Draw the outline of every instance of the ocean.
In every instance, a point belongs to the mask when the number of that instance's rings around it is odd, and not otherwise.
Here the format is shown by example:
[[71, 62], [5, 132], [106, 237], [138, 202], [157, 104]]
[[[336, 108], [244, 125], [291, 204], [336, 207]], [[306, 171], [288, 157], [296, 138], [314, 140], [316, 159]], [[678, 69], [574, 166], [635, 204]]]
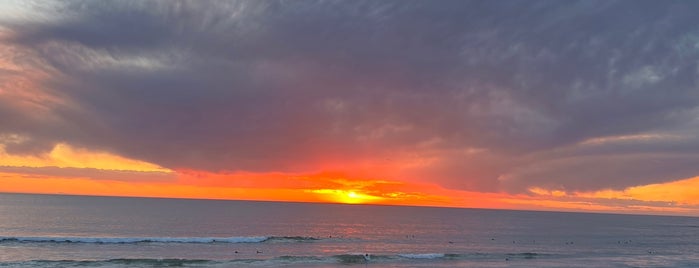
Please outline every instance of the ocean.
[[654, 216], [417, 207], [204, 200], [12, 194], [0, 194], [0, 267], [328, 267], [699, 267], [699, 219], [690, 217]]

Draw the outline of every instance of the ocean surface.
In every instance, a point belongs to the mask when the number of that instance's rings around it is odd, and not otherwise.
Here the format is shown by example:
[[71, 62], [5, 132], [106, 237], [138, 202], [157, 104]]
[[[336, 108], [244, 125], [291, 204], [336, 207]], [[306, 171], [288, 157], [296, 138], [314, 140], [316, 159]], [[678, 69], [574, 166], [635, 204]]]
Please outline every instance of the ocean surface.
[[491, 210], [323, 204], [102, 197], [8, 194], [0, 194], [0, 267], [331, 267], [699, 267], [699, 219], [690, 217], [648, 216]]

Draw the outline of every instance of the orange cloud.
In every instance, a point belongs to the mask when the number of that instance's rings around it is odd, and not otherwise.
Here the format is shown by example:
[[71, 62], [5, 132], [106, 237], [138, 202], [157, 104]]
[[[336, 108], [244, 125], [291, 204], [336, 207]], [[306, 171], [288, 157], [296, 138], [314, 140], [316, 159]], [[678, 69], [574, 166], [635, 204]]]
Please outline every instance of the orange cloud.
[[550, 208], [606, 212], [618, 212], [688, 214], [699, 214], [699, 190], [699, 177], [685, 179], [671, 182], [628, 187], [622, 190], [603, 190], [587, 192], [566, 192], [558, 190], [551, 190], [535, 187], [528, 190], [535, 195], [525, 198], [508, 199], [508, 203], [534, 205]]
[[[126, 158], [106, 152], [99, 152], [76, 148], [64, 143], [61, 143], [54, 146], [50, 152], [39, 156], [25, 155], [13, 155], [6, 152], [4, 145], [0, 144], [0, 166], [19, 167], [48, 167], [71, 168], [86, 168], [108, 170], [137, 171], [142, 172], [159, 172], [170, 173], [171, 171], [154, 164]], [[15, 135], [12, 137], [5, 137], [5, 140], [15, 140], [20, 143], [23, 137]]]
[[0, 173], [0, 180], [4, 183], [0, 184], [0, 192], [56, 194], [95, 195], [153, 197], [178, 198], [223, 199], [254, 200], [268, 200], [264, 198], [273, 196], [282, 201], [308, 201], [307, 198], [299, 197], [297, 190], [289, 189], [258, 189], [223, 187], [214, 187], [183, 185], [174, 183], [154, 182], [132, 182], [101, 180], [95, 180], [83, 178], [70, 178], [26, 176], [16, 174]]
[[665, 183], [654, 184], [632, 187], [619, 191], [610, 190], [606, 190], [584, 193], [577, 193], [578, 196], [593, 198], [612, 199], [627, 199], [654, 202], [664, 202], [681, 205], [699, 205], [699, 176], [687, 179]]

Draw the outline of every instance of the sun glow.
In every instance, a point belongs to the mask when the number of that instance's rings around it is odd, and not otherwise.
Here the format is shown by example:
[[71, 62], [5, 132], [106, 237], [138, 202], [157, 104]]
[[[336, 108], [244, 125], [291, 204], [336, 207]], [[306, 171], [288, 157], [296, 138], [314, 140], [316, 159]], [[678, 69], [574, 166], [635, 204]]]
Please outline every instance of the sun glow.
[[354, 191], [341, 191], [338, 197], [338, 202], [350, 204], [355, 204], [364, 203], [381, 199], [381, 198], [378, 197], [365, 194], [358, 193]]
[[323, 195], [325, 199], [331, 202], [350, 204], [375, 203], [384, 199], [384, 198], [363, 193], [358, 192], [354, 190], [348, 190], [326, 189], [319, 189], [317, 190], [313, 190], [310, 192]]

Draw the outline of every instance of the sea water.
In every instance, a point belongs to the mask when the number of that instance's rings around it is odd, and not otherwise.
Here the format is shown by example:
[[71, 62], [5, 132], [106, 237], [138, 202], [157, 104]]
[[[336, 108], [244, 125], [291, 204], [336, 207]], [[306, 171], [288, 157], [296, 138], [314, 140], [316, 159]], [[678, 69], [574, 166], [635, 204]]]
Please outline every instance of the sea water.
[[605, 267], [699, 267], [699, 218], [686, 217], [651, 216], [414, 207], [200, 200], [9, 194], [0, 194], [0, 267], [298, 267]]

